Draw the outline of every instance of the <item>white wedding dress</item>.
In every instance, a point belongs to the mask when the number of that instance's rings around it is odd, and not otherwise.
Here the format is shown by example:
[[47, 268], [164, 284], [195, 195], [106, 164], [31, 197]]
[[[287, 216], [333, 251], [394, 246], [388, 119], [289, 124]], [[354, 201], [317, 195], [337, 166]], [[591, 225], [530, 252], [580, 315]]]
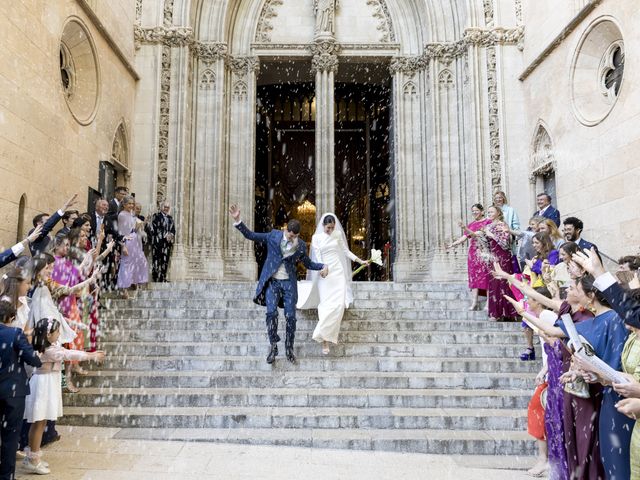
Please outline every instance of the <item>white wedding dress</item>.
[[311, 250], [311, 258], [315, 261], [327, 265], [329, 272], [326, 278], [322, 278], [315, 272], [310, 273], [311, 280], [298, 282], [298, 300], [297, 309], [308, 309], [317, 308], [319, 320], [312, 337], [315, 341], [337, 343], [342, 319], [345, 310], [353, 301], [353, 295], [351, 287], [351, 278], [352, 274], [350, 261], [357, 261], [358, 257], [348, 249], [344, 233], [336, 218], [336, 227], [331, 235], [325, 234], [322, 225], [324, 214], [312, 239]]

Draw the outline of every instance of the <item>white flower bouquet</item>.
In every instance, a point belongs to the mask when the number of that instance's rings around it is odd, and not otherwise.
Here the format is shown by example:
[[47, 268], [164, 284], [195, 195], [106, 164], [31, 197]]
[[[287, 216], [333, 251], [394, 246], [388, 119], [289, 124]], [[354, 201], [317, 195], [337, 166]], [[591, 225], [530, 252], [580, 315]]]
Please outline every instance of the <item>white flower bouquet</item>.
[[352, 277], [356, 275], [371, 263], [373, 263], [383, 267], [382, 254], [382, 250], [372, 249], [371, 254], [369, 260], [364, 264], [359, 267], [353, 272]]

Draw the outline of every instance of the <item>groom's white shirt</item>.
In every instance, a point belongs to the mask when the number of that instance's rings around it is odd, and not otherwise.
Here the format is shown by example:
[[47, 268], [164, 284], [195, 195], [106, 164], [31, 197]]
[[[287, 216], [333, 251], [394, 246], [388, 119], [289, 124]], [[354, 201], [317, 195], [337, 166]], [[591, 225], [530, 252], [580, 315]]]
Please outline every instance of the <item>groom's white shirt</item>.
[[[282, 250], [283, 245], [285, 245], [283, 253], [283, 259], [287, 258], [295, 253], [298, 243], [298, 239], [296, 239], [292, 242], [288, 242], [285, 237], [283, 231], [280, 245]], [[279, 280], [288, 280], [289, 276], [287, 272], [283, 261], [276, 272], [272, 277], [273, 278]]]

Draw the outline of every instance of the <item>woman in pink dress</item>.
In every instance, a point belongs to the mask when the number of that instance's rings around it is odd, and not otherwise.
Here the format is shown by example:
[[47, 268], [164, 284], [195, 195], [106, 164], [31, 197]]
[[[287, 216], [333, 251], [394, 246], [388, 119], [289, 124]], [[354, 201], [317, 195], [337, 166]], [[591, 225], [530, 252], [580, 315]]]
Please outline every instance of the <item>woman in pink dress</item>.
[[469, 225], [465, 226], [463, 222], [459, 223], [460, 227], [464, 229], [465, 233], [458, 239], [446, 248], [452, 248], [465, 242], [470, 239], [468, 254], [468, 284], [472, 294], [472, 303], [468, 310], [478, 310], [478, 295], [486, 296], [490, 277], [490, 265], [491, 259], [489, 245], [486, 236], [476, 233], [492, 222], [484, 216], [484, 209], [482, 205], [478, 203], [473, 205], [471, 209], [473, 220]]
[[[497, 262], [505, 273], [513, 274], [513, 267], [511, 249], [511, 235], [508, 226], [504, 223], [501, 208], [494, 206], [487, 208], [487, 217], [492, 221], [480, 231], [485, 235], [488, 240], [492, 259], [492, 263]], [[490, 320], [512, 320], [516, 318], [517, 314], [512, 304], [504, 298], [504, 295], [510, 296], [511, 292], [508, 282], [503, 279], [490, 276], [488, 284], [488, 310]]]

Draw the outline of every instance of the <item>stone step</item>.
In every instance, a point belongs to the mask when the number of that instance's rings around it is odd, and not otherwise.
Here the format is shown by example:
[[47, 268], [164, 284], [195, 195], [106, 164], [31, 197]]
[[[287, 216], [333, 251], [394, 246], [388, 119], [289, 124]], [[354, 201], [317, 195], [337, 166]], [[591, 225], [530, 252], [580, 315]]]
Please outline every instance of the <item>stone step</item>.
[[393, 388], [408, 389], [412, 388], [425, 389], [429, 388], [514, 389], [533, 389], [535, 373], [493, 373], [489, 375], [482, 373], [469, 373], [462, 376], [458, 373], [388, 372], [305, 372], [301, 371], [271, 372], [248, 372], [239, 376], [237, 372], [186, 371], [155, 371], [151, 372], [125, 371], [116, 372], [96, 370], [83, 377], [78, 377], [78, 384], [83, 387], [150, 388], [210, 387], [225, 388], [229, 387], [260, 388], [292, 387], [301, 388]]
[[[187, 356], [191, 357], [210, 356], [260, 356], [266, 352], [267, 344], [266, 333], [261, 342], [233, 342], [229, 341], [221, 343], [219, 337], [206, 333], [137, 331], [121, 336], [128, 341], [111, 343], [109, 350], [112, 356], [126, 355], [130, 358], [142, 358], [146, 356]], [[379, 357], [461, 357], [483, 358], [489, 356], [496, 356], [504, 358], [518, 358], [523, 348], [522, 344], [499, 345], [473, 344], [444, 344], [368, 343], [342, 343], [332, 347], [330, 356], [335, 357], [358, 357], [362, 356]], [[322, 356], [321, 346], [307, 337], [306, 342], [304, 338], [297, 338], [296, 356], [303, 358], [318, 358]], [[117, 336], [107, 336], [108, 340], [116, 340]]]
[[[191, 310], [202, 309], [242, 308], [254, 304], [248, 299], [210, 299], [206, 298], [190, 299], [142, 299], [138, 298], [121, 302], [117, 308], [122, 309], [137, 308], [146, 309], [153, 309], [178, 308]], [[428, 309], [433, 310], [444, 309], [456, 311], [462, 311], [468, 308], [470, 302], [465, 299], [443, 300], [408, 299], [387, 299], [377, 296], [371, 299], [355, 299], [350, 309], [359, 310], [382, 309]]]
[[[160, 318], [169, 319], [234, 319], [245, 320], [260, 319], [264, 320], [266, 309], [257, 307], [252, 309], [232, 308], [209, 309], [205, 308], [188, 308], [184, 309], [176, 308], [125, 308], [112, 311], [108, 313], [107, 318], [120, 319], [156, 319]], [[516, 322], [488, 322], [486, 312], [474, 311], [456, 311], [444, 309], [435, 310], [419, 309], [380, 309], [367, 310], [347, 310], [342, 321], [359, 320], [422, 321], [452, 320], [457, 322], [462, 321], [476, 320], [476, 329], [479, 323], [496, 324], [507, 324]], [[317, 321], [317, 313], [313, 310], [303, 310], [296, 313], [297, 319], [313, 319]], [[283, 310], [279, 310], [279, 316], [284, 319]]]
[[518, 359], [500, 358], [482, 358], [400, 357], [393, 358], [367, 357], [338, 358], [322, 357], [305, 358], [296, 365], [289, 364], [282, 353], [272, 366], [264, 362], [268, 351], [265, 345], [264, 355], [259, 357], [243, 356], [234, 357], [226, 356], [147, 356], [143, 358], [123, 355], [108, 359], [98, 368], [105, 370], [153, 371], [192, 371], [190, 370], [251, 372], [260, 371], [355, 371], [378, 372], [428, 372], [493, 373], [517, 373], [538, 371], [540, 367], [539, 362], [523, 362]]
[[[523, 335], [519, 332], [498, 332], [484, 333], [451, 331], [435, 332], [384, 332], [351, 330], [343, 329], [339, 335], [339, 344], [354, 344], [369, 343], [392, 344], [423, 344], [427, 343], [438, 344], [519, 345], [523, 344]], [[240, 331], [218, 330], [201, 328], [195, 329], [184, 327], [180, 332], [187, 332], [195, 342], [245, 342], [262, 344], [267, 337], [265, 328], [257, 328]], [[102, 331], [102, 345], [106, 348], [113, 346], [112, 339], [120, 344], [127, 343], [136, 329], [129, 328], [121, 330], [114, 328], [110, 328]], [[313, 330], [297, 328], [296, 333], [296, 343], [301, 344], [313, 341], [312, 336]], [[170, 339], [175, 338], [175, 327], [171, 329], [155, 329], [147, 328], [143, 331], [151, 332], [155, 335], [166, 335], [167, 340], [174, 344]], [[135, 343], [144, 345], [144, 341]]]
[[412, 453], [459, 455], [533, 455], [536, 450], [535, 444], [525, 432], [494, 430], [470, 430], [392, 429], [351, 429], [347, 428], [329, 429], [249, 429], [198, 429], [135, 428], [120, 430], [113, 438], [124, 439], [146, 439], [203, 442], [215, 442], [260, 445], [276, 445], [321, 448], [388, 451]]
[[[355, 293], [366, 291], [389, 292], [468, 292], [467, 286], [459, 283], [444, 283], [422, 282], [405, 283], [385, 282], [352, 282], [352, 288]], [[212, 282], [202, 281], [190, 282], [155, 283], [148, 284], [141, 288], [138, 293], [145, 293], [159, 291], [164, 293], [171, 292], [205, 292], [210, 291], [214, 288], [218, 290], [245, 291], [253, 292], [255, 290], [256, 282], [228, 282], [222, 281]]]
[[[446, 333], [455, 332], [462, 334], [478, 335], [479, 340], [486, 334], [500, 334], [505, 333], [522, 335], [521, 322], [491, 322], [484, 320], [389, 320], [357, 319], [352, 317], [343, 319], [340, 331], [392, 333], [420, 333], [429, 334], [433, 332], [442, 332]], [[196, 317], [184, 317], [173, 319], [155, 317], [145, 318], [127, 317], [121, 318], [101, 317], [101, 331], [160, 330], [169, 330], [174, 331], [178, 329], [190, 331], [198, 330], [236, 332], [260, 332], [265, 330], [265, 317], [264, 312], [251, 318], [239, 316], [230, 319], [227, 311], [226, 318], [210, 319], [203, 319]], [[297, 317], [297, 331], [313, 331], [317, 324], [317, 318]], [[284, 315], [279, 315], [279, 325], [285, 325]]]
[[471, 389], [373, 389], [349, 388], [327, 389], [292, 388], [263, 388], [259, 389], [251, 388], [183, 388], [177, 389], [148, 388], [86, 388], [77, 393], [64, 395], [64, 404], [69, 406], [86, 407], [92, 406], [115, 407], [202, 407], [219, 406], [292, 407], [354, 407], [359, 408], [380, 407], [438, 408], [497, 409], [525, 409], [531, 397], [531, 390]]
[[105, 426], [115, 426], [125, 419], [130, 427], [149, 428], [196, 428], [263, 429], [267, 428], [308, 429], [358, 428], [366, 429], [500, 430], [526, 430], [526, 410], [506, 409], [473, 409], [409, 408], [336, 408], [275, 407], [261, 408], [243, 406], [225, 407], [167, 407], [159, 411], [154, 407], [129, 408], [122, 406], [110, 407], [89, 406], [85, 407], [64, 407], [64, 420], [77, 425], [88, 425], [107, 422]]

